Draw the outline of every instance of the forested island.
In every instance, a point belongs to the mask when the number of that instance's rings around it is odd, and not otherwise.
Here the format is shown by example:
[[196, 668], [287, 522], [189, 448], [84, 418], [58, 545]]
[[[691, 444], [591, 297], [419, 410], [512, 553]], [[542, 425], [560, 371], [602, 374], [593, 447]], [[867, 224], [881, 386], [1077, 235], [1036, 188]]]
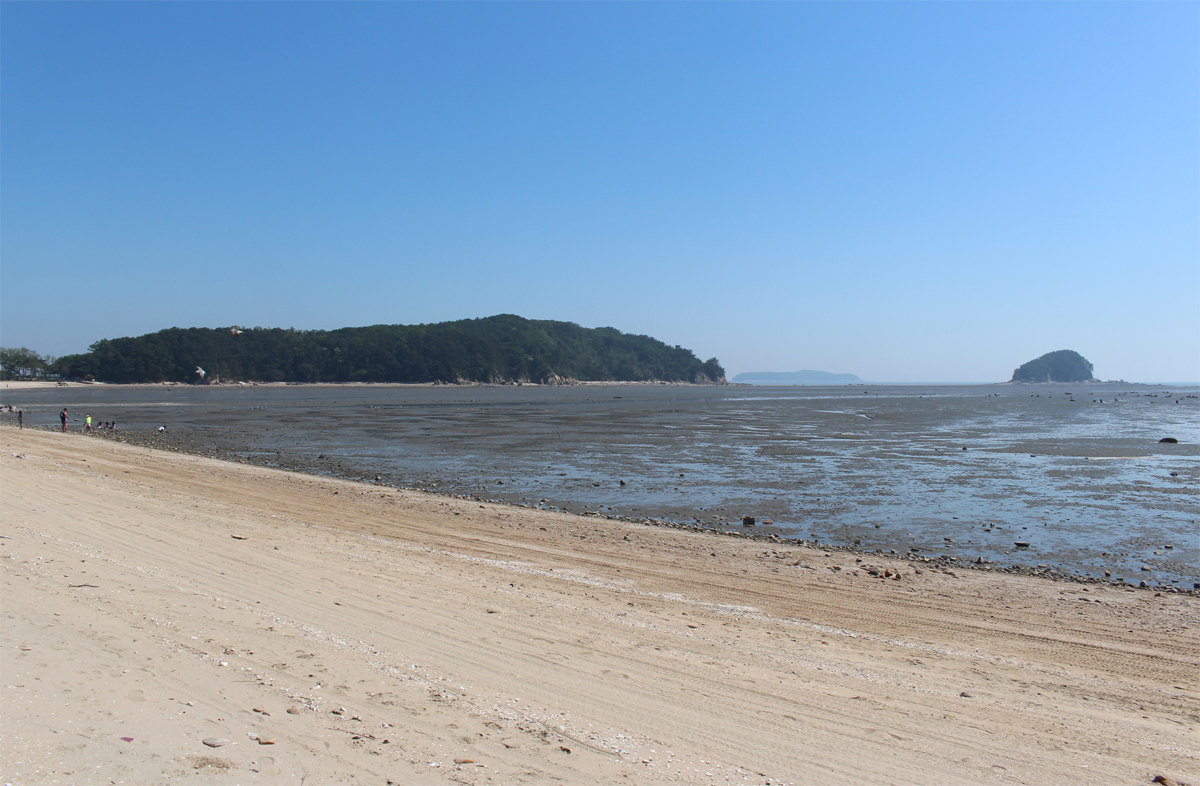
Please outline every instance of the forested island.
[[1078, 353], [1071, 350], [1059, 350], [1044, 355], [1028, 362], [1015, 369], [1011, 382], [1085, 382], [1093, 379], [1093, 365]]
[[115, 383], [186, 382], [190, 383], [247, 382], [531, 383], [560, 384], [575, 381], [655, 381], [724, 384], [726, 372], [715, 357], [703, 362], [690, 350], [642, 335], [625, 334], [611, 327], [588, 329], [573, 323], [500, 315], [435, 324], [393, 325], [306, 331], [276, 328], [172, 328], [137, 337], [104, 339], [93, 344], [86, 353], [61, 357], [49, 363], [44, 372], [66, 379], [87, 379]]

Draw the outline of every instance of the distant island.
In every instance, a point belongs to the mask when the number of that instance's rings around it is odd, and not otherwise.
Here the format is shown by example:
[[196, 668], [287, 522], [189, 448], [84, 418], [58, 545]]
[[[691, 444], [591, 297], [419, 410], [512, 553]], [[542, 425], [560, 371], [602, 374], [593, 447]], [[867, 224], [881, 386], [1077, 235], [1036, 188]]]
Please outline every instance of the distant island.
[[277, 328], [171, 328], [138, 337], [104, 339], [91, 345], [89, 352], [57, 358], [44, 370], [47, 375], [115, 383], [191, 382], [207, 384], [242, 381], [269, 382], [515, 383], [566, 384], [577, 381], [652, 381], [725, 384], [725, 371], [715, 357], [703, 362], [690, 350], [645, 336], [626, 334], [610, 327], [587, 329], [573, 323], [502, 315], [434, 324], [392, 325], [305, 331]]
[[1014, 370], [1011, 382], [1086, 382], [1094, 379], [1093, 364], [1073, 350], [1061, 350], [1051, 352], [1024, 364]]
[[749, 372], [736, 375], [732, 381], [739, 384], [788, 386], [786, 385], [827, 385], [864, 383], [859, 377], [853, 374], [839, 374], [821, 371], [809, 370], [803, 370], [794, 372]]

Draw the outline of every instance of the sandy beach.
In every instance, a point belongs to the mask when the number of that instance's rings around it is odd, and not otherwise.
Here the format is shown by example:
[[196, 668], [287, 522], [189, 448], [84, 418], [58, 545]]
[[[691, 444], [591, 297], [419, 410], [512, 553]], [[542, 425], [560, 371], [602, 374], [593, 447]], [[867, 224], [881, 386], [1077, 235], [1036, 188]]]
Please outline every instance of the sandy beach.
[[974, 571], [950, 571], [896, 561], [437, 496], [158, 451], [81, 435], [0, 429], [0, 556], [3, 610], [0, 781], [13, 784], [206, 783], [514, 784], [519, 783], [1146, 784], [1159, 774], [1196, 784], [1200, 752], [1200, 621], [1194, 596]]

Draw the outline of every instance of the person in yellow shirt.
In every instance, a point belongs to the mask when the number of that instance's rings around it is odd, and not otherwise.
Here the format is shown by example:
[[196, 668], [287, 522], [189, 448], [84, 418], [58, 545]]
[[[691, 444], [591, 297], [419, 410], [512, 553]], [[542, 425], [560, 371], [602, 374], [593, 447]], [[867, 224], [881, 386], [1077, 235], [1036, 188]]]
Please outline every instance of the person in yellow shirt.
[[92, 429], [92, 417], [89, 413], [86, 417], [85, 426], [85, 433], [91, 433]]

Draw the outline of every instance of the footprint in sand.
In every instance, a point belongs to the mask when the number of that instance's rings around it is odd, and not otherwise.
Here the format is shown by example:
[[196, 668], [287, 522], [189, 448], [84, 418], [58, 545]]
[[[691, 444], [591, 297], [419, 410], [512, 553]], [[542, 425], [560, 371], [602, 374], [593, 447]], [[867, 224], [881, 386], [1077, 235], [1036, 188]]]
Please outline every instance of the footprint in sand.
[[260, 758], [255, 762], [250, 765], [250, 769], [259, 774], [269, 776], [279, 775], [281, 771], [275, 764], [273, 757], [267, 756]]
[[144, 702], [145, 698], [142, 690], [133, 690], [127, 694], [127, 700], [131, 702]]

